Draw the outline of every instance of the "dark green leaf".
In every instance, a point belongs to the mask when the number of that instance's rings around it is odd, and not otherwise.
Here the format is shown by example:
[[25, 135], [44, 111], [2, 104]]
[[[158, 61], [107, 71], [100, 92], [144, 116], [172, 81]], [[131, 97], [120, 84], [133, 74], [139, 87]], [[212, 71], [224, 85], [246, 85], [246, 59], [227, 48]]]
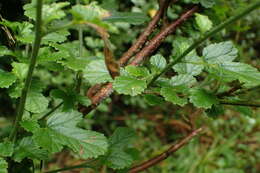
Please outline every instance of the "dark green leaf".
[[132, 24], [142, 24], [148, 20], [148, 18], [145, 14], [141, 13], [129, 12], [112, 12], [112, 15], [109, 16], [103, 19], [104, 21], [113, 22], [124, 22]]
[[191, 103], [195, 104], [193, 105], [200, 108], [207, 108], [205, 109], [211, 108], [213, 104], [217, 104], [218, 102], [217, 98], [213, 95], [206, 91], [202, 89], [191, 89], [189, 98]]
[[180, 106], [185, 106], [183, 105], [187, 104], [187, 98], [181, 98], [180, 95], [179, 97], [177, 91], [173, 89], [175, 88], [170, 87], [164, 87], [160, 90], [162, 91], [160, 92], [163, 97], [164, 97], [166, 101], [173, 102], [171, 103], [176, 104]]
[[14, 144], [8, 141], [0, 143], [0, 156], [3, 157], [9, 157], [13, 154]]

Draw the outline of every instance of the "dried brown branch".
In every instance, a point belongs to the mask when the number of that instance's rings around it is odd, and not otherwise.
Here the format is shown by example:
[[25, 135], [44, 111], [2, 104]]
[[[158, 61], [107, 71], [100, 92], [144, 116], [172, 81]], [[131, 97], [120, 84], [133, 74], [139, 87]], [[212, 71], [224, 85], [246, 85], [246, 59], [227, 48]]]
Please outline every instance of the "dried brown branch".
[[200, 129], [197, 129], [184, 138], [179, 142], [178, 143], [173, 145], [166, 151], [159, 155], [158, 155], [151, 159], [142, 163], [141, 164], [134, 167], [129, 170], [129, 173], [135, 173], [143, 171], [153, 166], [166, 159], [172, 154], [181, 148], [186, 144], [195, 136], [199, 134], [202, 130], [202, 128], [198, 128]]
[[[195, 6], [183, 14], [182, 13], [181, 17], [172, 23], [167, 27], [162, 29], [162, 31], [153, 38], [146, 47], [145, 47], [136, 55], [134, 59], [130, 64], [135, 66], [140, 65], [140, 63], [144, 61], [144, 59], [151, 55], [159, 46], [164, 40], [164, 39], [175, 31], [178, 26], [179, 26], [196, 12], [198, 8], [199, 7]], [[92, 102], [92, 105], [86, 108], [82, 108], [80, 109], [83, 114], [87, 114], [88, 113], [96, 107], [102, 100], [106, 98], [113, 92], [113, 88], [112, 83], [107, 83], [98, 91], [90, 98]]]
[[122, 66], [126, 65], [129, 59], [136, 53], [141, 49], [147, 40], [150, 34], [152, 33], [160, 19], [163, 15], [164, 13], [167, 9], [169, 5], [170, 1], [171, 0], [161, 0], [160, 2], [160, 6], [159, 10], [158, 10], [153, 18], [149, 23], [148, 25], [136, 41], [122, 56], [119, 61], [120, 66]]
[[169, 26], [165, 28], [152, 39], [146, 47], [145, 47], [137, 54], [136, 55], [134, 59], [130, 64], [135, 66], [139, 65], [158, 48], [160, 44], [164, 41], [166, 37], [173, 33], [177, 28], [180, 25], [189, 18], [198, 10], [198, 6], [195, 6], [189, 10], [182, 15], [181, 16], [181, 17], [174, 22], [169, 25]]

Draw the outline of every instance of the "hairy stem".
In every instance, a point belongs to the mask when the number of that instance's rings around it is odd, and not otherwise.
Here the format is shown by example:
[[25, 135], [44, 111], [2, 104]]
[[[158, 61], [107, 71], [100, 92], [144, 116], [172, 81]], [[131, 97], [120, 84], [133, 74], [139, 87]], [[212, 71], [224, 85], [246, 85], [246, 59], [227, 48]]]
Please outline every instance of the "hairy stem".
[[187, 55], [193, 50], [195, 49], [203, 42], [223, 29], [232, 23], [238, 20], [246, 15], [252, 11], [256, 9], [260, 6], [260, 1], [258, 1], [250, 5], [246, 8], [237, 14], [231, 17], [219, 25], [214, 28], [199, 39], [192, 44], [189, 48], [184, 51], [184, 53], [179, 56], [173, 61], [166, 66], [163, 70], [150, 81], [149, 85], [150, 85], [154, 82], [161, 76], [166, 72], [170, 70], [172, 67], [173, 66], [178, 63]]
[[36, 15], [35, 38], [31, 55], [30, 60], [29, 70], [28, 71], [25, 83], [25, 85], [22, 91], [21, 98], [20, 97], [17, 113], [16, 118], [14, 124], [14, 126], [10, 134], [9, 139], [13, 141], [15, 141], [17, 132], [19, 127], [19, 124], [22, 118], [24, 111], [25, 104], [28, 92], [29, 92], [30, 87], [32, 79], [33, 72], [36, 64], [36, 60], [40, 46], [42, 35], [41, 36], [42, 29], [41, 31], [42, 17], [42, 4], [43, 6], [42, 0], [37, 0], [36, 13]]

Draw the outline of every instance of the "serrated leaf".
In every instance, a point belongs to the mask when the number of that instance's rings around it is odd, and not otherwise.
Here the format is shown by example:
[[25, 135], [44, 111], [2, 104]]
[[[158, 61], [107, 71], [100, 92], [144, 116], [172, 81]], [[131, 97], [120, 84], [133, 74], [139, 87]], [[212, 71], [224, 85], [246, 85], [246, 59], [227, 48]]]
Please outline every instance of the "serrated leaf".
[[128, 95], [135, 96], [142, 93], [146, 88], [147, 86], [147, 84], [145, 80], [136, 79], [136, 78], [128, 76], [119, 76], [117, 77], [116, 77], [113, 83], [113, 87], [118, 93]]
[[126, 72], [130, 75], [136, 77], [146, 77], [150, 74], [147, 68], [143, 67], [141, 67], [129, 65], [130, 66], [125, 67]]
[[111, 76], [110, 76], [105, 64], [106, 63], [102, 60], [96, 60], [91, 62], [86, 66], [86, 67], [83, 72], [83, 75], [86, 80], [92, 84], [95, 84], [107, 82], [112, 80]]
[[0, 69], [0, 88], [7, 88], [11, 85], [16, 81], [16, 76], [11, 73], [7, 72], [4, 71]]
[[28, 111], [35, 113], [40, 113], [44, 112], [47, 108], [49, 103], [49, 100], [40, 93], [36, 92], [29, 92], [27, 98], [25, 105], [25, 109]]
[[14, 155], [13, 157], [16, 162], [20, 162], [25, 158], [36, 159], [40, 160], [44, 160], [48, 159], [48, 151], [43, 149], [39, 149], [41, 148], [35, 144], [31, 137], [24, 137], [19, 143], [17, 147], [15, 148]]
[[235, 80], [238, 79], [241, 83], [245, 83], [247, 87], [248, 86], [255, 86], [260, 84], [260, 72], [255, 68], [247, 64], [235, 62], [223, 62], [223, 63], [219, 65], [215, 65], [211, 66], [213, 68], [209, 68], [209, 72], [214, 74], [220, 78], [220, 80], [229, 81]]
[[173, 89], [175, 88], [170, 87], [165, 87], [161, 88], [160, 94], [164, 97], [166, 101], [173, 102], [171, 103], [176, 104], [180, 106], [185, 106], [183, 105], [187, 104], [187, 98], [183, 98], [179, 97], [177, 91]]
[[193, 89], [190, 91], [190, 95], [189, 98], [191, 103], [193, 103], [193, 105], [199, 108], [207, 108], [205, 109], [211, 108], [213, 104], [217, 104], [218, 102], [217, 97], [212, 94], [211, 94], [203, 89]]
[[95, 157], [102, 155], [106, 152], [108, 145], [106, 139], [103, 134], [88, 130], [84, 130], [76, 126], [82, 119], [81, 113], [74, 111], [69, 112], [59, 112], [52, 115], [47, 121], [47, 127], [38, 129], [33, 132], [33, 138], [36, 143], [40, 146], [52, 153], [60, 151], [65, 145], [71, 149], [81, 157], [85, 159]]
[[53, 32], [48, 34], [44, 36], [42, 40], [42, 44], [58, 43], [62, 43], [66, 41], [67, 40], [67, 36], [71, 35], [70, 34], [70, 32], [66, 30], [61, 30], [59, 31]]
[[58, 60], [63, 58], [67, 56], [67, 53], [66, 52], [62, 52], [60, 51], [56, 52], [50, 51], [52, 50], [48, 47], [42, 47], [39, 51], [39, 56], [38, 54], [37, 61], [38, 63], [47, 62], [58, 61]]
[[28, 65], [24, 63], [20, 63], [14, 62], [12, 64], [13, 70], [12, 68], [12, 72], [18, 79], [22, 80], [26, 78], [28, 70]]
[[153, 56], [152, 56], [150, 60], [150, 62], [152, 66], [153, 69], [157, 72], [159, 72], [164, 69], [166, 65], [166, 61], [164, 57], [162, 55], [158, 54]]
[[210, 64], [221, 64], [224, 62], [230, 62], [234, 60], [237, 56], [237, 52], [238, 52], [236, 48], [234, 47], [232, 42], [231, 41], [227, 41], [225, 42], [218, 43], [216, 44], [212, 44], [203, 49], [203, 56], [205, 61]]
[[170, 79], [170, 83], [172, 86], [176, 86], [181, 85], [190, 86], [196, 83], [196, 79], [191, 75], [187, 74], [182, 74], [175, 76]]
[[211, 29], [213, 24], [212, 23], [210, 19], [209, 20], [208, 16], [197, 13], [195, 13], [195, 17], [196, 15], [195, 19], [197, 26], [198, 24], [199, 29], [202, 33], [206, 33], [205, 32], [210, 30]]
[[114, 169], [122, 169], [131, 166], [131, 165], [133, 162], [133, 158], [130, 154], [126, 152], [126, 150], [130, 145], [136, 136], [136, 134], [133, 130], [129, 128], [120, 127], [118, 128], [117, 128], [113, 134], [109, 139], [109, 151], [107, 156], [106, 157], [106, 164], [110, 167]]
[[28, 119], [24, 119], [26, 120], [22, 120], [20, 123], [21, 127], [22, 127], [27, 131], [31, 132], [35, 131], [40, 128], [40, 126], [37, 122], [36, 120]]
[[124, 22], [132, 24], [143, 24], [146, 20], [147, 22], [148, 18], [145, 14], [141, 13], [131, 12], [112, 12], [112, 15], [109, 16], [103, 19], [104, 21], [113, 22]]
[[0, 173], [8, 173], [7, 168], [8, 168], [8, 164], [4, 159], [0, 157]]
[[[60, 19], [66, 16], [65, 12], [61, 9], [69, 5], [69, 2], [57, 2], [59, 3], [45, 4], [43, 5], [42, 12], [42, 18], [44, 23], [46, 24], [54, 20]], [[24, 14], [31, 19], [35, 20], [36, 18], [36, 1], [34, 0], [29, 4], [25, 4], [23, 8], [24, 8], [25, 12]]]
[[9, 157], [13, 154], [14, 144], [11, 142], [8, 141], [0, 143], [0, 156], [3, 157]]

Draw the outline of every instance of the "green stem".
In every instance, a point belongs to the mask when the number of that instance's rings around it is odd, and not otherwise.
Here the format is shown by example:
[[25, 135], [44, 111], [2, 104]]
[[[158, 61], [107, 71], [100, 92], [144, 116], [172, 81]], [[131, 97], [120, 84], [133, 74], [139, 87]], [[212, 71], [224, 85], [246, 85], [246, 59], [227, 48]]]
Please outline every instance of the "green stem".
[[18, 107], [17, 114], [14, 124], [14, 126], [10, 134], [9, 139], [13, 141], [15, 141], [17, 132], [19, 127], [19, 124], [22, 118], [24, 110], [26, 100], [30, 87], [32, 79], [33, 72], [36, 64], [36, 60], [40, 46], [42, 35], [41, 36], [42, 29], [41, 31], [42, 17], [42, 7], [43, 3], [41, 2], [44, 0], [37, 0], [36, 15], [36, 24], [35, 35], [35, 39], [30, 60], [29, 70], [28, 71], [25, 83], [25, 85], [22, 91], [21, 98], [20, 98]]
[[69, 170], [81, 168], [90, 168], [94, 169], [94, 167], [89, 165], [85, 165], [89, 163], [90, 162], [87, 162], [85, 163], [73, 166], [63, 168], [51, 171], [44, 172], [46, 173], [55, 173]]
[[48, 112], [44, 115], [42, 115], [44, 116], [40, 118], [40, 120], [44, 120], [45, 119], [54, 112], [61, 106], [63, 105], [63, 102], [60, 103], [56, 106], [53, 108]]
[[231, 101], [223, 100], [222, 100], [218, 103], [226, 105], [243, 106], [254, 107], [260, 107], [260, 103], [256, 103], [242, 102]]
[[214, 28], [199, 39], [196, 41], [187, 49], [183, 53], [170, 63], [158, 74], [149, 82], [149, 86], [154, 82], [162, 75], [166, 72], [170, 70], [172, 67], [173, 66], [178, 63], [187, 55], [193, 50], [197, 48], [202, 43], [206, 40], [220, 31], [230, 24], [238, 20], [246, 15], [252, 11], [256, 9], [260, 6], [260, 1], [258, 0], [258, 1], [248, 6], [248, 7], [237, 14], [231, 17], [219, 25]]

